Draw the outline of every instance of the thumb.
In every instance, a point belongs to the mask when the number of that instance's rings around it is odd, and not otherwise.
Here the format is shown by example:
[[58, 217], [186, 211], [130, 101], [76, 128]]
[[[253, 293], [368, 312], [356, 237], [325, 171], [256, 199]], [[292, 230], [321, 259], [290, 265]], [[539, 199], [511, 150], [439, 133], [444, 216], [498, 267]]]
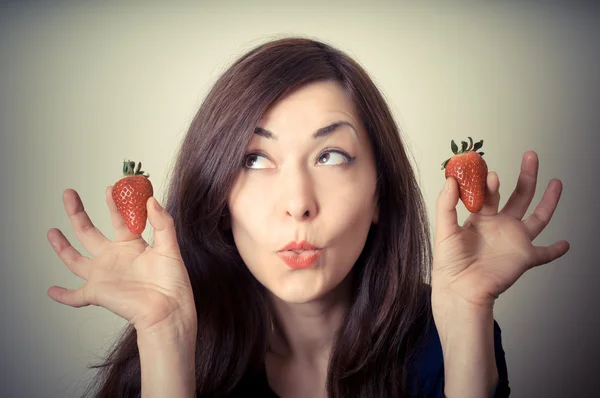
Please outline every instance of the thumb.
[[459, 199], [459, 193], [456, 180], [452, 177], [447, 177], [443, 188], [438, 197], [436, 205], [436, 240], [444, 238], [459, 230], [456, 207]]
[[148, 199], [147, 204], [148, 218], [150, 223], [154, 230], [154, 248], [159, 252], [164, 254], [180, 256], [180, 252], [175, 230], [174, 225], [174, 221], [170, 214], [161, 206], [154, 196], [153, 196]]

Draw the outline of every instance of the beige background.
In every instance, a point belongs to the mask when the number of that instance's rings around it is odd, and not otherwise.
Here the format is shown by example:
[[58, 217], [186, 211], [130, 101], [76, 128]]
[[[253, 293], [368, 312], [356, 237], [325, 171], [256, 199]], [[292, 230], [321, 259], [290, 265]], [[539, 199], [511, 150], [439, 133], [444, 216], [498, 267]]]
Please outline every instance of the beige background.
[[51, 284], [75, 288], [83, 282], [69, 272], [46, 241], [46, 231], [57, 226], [81, 250], [64, 212], [60, 195], [68, 187], [78, 190], [95, 225], [112, 237], [103, 191], [119, 177], [124, 157], [143, 161], [161, 201], [176, 148], [204, 96], [219, 74], [243, 52], [262, 42], [292, 33], [318, 38], [347, 51], [367, 69], [387, 98], [414, 158], [432, 222], [436, 197], [444, 181], [440, 165], [450, 154], [449, 140], [483, 139], [488, 166], [499, 173], [504, 204], [516, 182], [522, 154], [530, 148], [538, 152], [541, 163], [536, 204], [549, 180], [555, 176], [564, 182], [564, 194], [552, 222], [535, 243], [548, 244], [560, 239], [570, 240], [573, 249], [562, 259], [527, 273], [497, 301], [495, 316], [502, 327], [513, 397], [590, 396], [598, 369], [598, 266], [592, 254], [599, 218], [596, 162], [599, 141], [600, 57], [600, 22], [598, 9], [581, 6], [564, 7], [554, 2], [464, 2], [441, 5], [401, 2], [302, 2], [253, 1], [210, 1], [164, 5], [107, 5], [102, 2], [24, 2], [0, 5], [0, 190], [2, 235], [0, 265], [1, 354], [0, 395], [15, 397], [69, 397], [81, 392], [89, 374], [86, 366], [98, 360], [125, 322], [98, 306], [75, 309], [54, 303], [45, 293]]

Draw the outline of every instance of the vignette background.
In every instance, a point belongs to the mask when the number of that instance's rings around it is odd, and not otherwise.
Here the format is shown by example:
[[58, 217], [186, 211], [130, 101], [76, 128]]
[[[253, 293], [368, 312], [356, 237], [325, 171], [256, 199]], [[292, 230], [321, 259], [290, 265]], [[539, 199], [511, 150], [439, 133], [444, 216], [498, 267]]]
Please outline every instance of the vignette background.
[[[600, 59], [600, 9], [580, 2], [481, 2], [307, 1], [227, 1], [103, 3], [99, 2], [33, 1], [0, 3], [0, 189], [2, 237], [0, 242], [1, 396], [62, 397], [81, 395], [92, 372], [85, 367], [98, 362], [126, 322], [98, 306], [76, 309], [57, 304], [45, 294], [51, 284], [75, 289], [83, 283], [57, 258], [45, 236], [49, 228], [58, 227], [78, 250], [87, 255], [73, 233], [62, 204], [62, 192], [69, 187], [79, 192], [94, 224], [112, 238], [103, 189], [120, 178], [122, 159], [141, 160], [152, 181], [161, 204], [175, 152], [202, 100], [218, 76], [245, 51], [265, 41], [291, 34], [320, 39], [344, 50], [365, 67], [387, 99], [413, 158], [434, 228], [436, 196], [444, 183], [440, 163], [450, 156], [450, 140], [483, 139], [488, 166], [499, 173], [503, 206], [515, 185], [523, 152], [533, 148], [540, 157], [538, 190], [528, 214], [532, 212], [551, 178], [561, 178], [565, 190], [552, 222], [534, 243], [546, 245], [563, 238], [571, 242], [571, 251], [561, 259], [528, 272], [496, 302], [495, 317], [501, 327], [513, 397], [591, 396], [598, 369], [598, 262], [592, 252], [600, 219], [597, 201], [599, 179], [594, 172], [599, 141]], [[467, 214], [459, 203], [459, 217]]]

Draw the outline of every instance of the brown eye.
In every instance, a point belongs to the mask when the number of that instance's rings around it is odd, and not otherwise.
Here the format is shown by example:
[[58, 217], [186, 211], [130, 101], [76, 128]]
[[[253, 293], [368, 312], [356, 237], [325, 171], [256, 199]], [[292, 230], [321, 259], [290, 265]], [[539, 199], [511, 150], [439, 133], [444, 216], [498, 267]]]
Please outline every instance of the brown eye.
[[330, 153], [326, 153], [324, 154], [319, 158], [319, 162], [321, 163], [326, 162], [328, 161], [330, 157]]
[[252, 153], [247, 155], [244, 159], [243, 167], [249, 169], [255, 170], [260, 169], [270, 168], [272, 166], [269, 166], [267, 162], [265, 165], [261, 165], [261, 162], [266, 162], [269, 160], [264, 156], [256, 153]]
[[247, 157], [246, 158], [244, 166], [249, 168], [253, 167], [252, 166], [256, 161], [256, 155], [251, 155]]
[[321, 165], [335, 165], [342, 164], [351, 163], [354, 159], [345, 153], [340, 151], [335, 150], [331, 150], [321, 154], [318, 159], [317, 163]]

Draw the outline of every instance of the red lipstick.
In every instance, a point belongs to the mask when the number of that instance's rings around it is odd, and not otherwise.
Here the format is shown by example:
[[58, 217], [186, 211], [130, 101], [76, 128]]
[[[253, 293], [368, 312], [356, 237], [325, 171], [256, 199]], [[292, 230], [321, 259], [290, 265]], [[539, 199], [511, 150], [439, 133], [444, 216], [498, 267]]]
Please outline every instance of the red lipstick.
[[306, 250], [318, 250], [319, 248], [305, 241], [297, 242], [291, 241], [293, 242], [290, 242], [279, 251]]
[[319, 248], [305, 241], [300, 242], [290, 242], [279, 251], [277, 253], [284, 262], [292, 269], [300, 269], [312, 267], [322, 253], [322, 249]]

